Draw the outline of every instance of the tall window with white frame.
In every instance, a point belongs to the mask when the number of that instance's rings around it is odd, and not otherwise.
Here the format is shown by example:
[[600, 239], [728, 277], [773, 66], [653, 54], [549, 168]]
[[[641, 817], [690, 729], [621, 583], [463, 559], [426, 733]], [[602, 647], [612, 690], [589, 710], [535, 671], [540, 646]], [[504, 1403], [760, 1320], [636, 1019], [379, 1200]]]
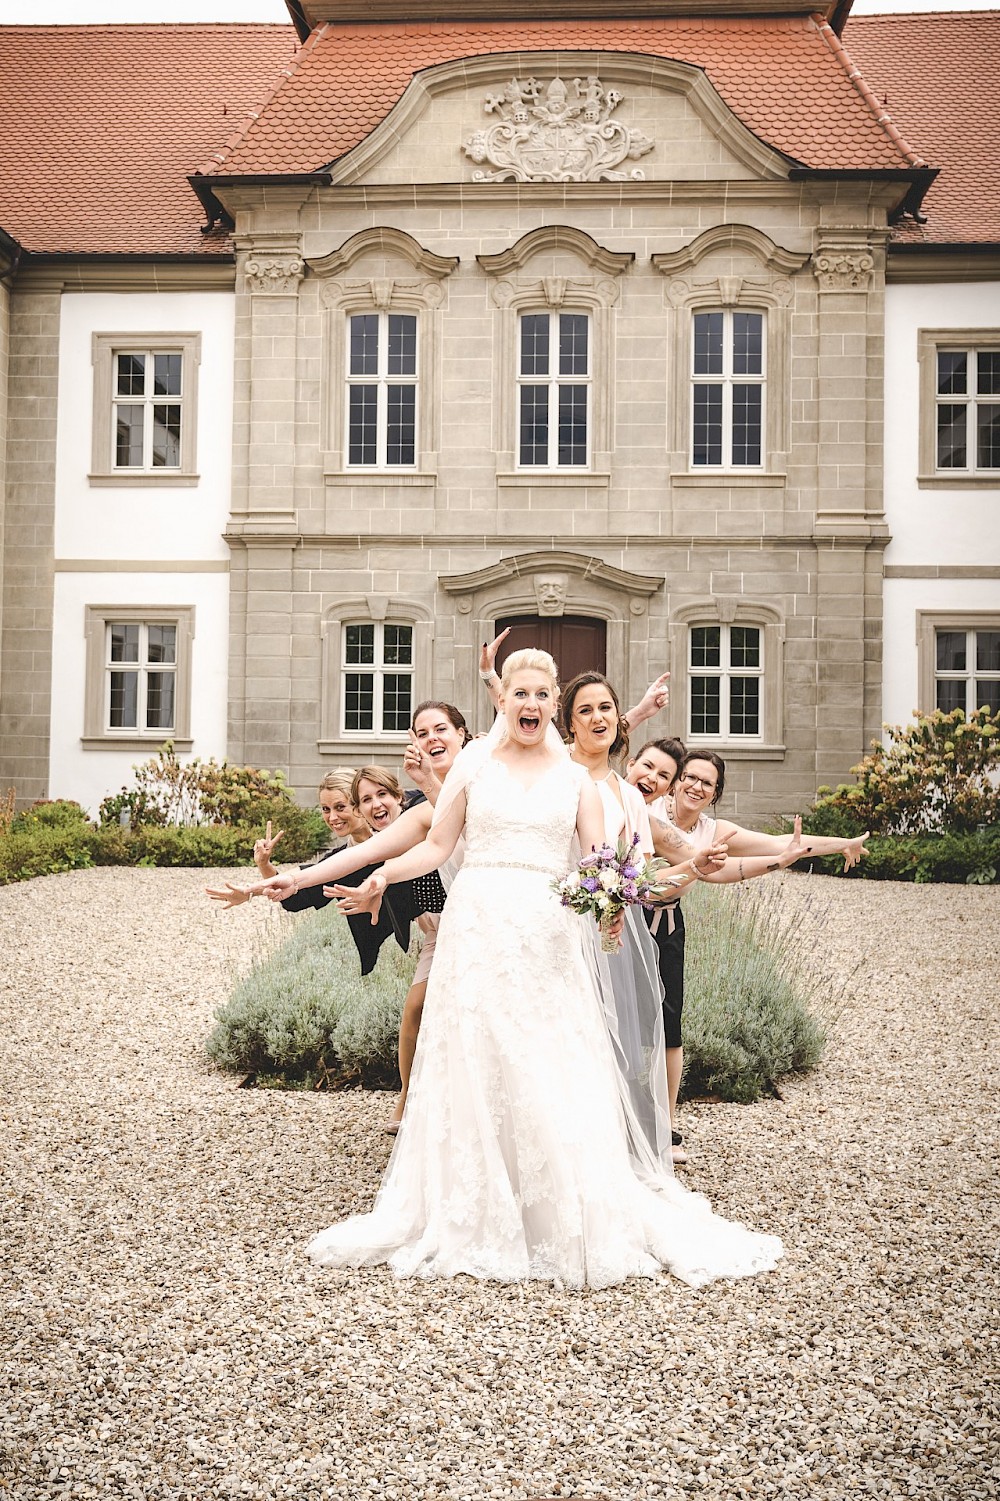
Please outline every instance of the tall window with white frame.
[[763, 312], [732, 310], [714, 310], [694, 313], [692, 335], [692, 465], [696, 468], [741, 469], [762, 467], [765, 394], [765, 320]]
[[106, 626], [106, 671], [105, 722], [107, 730], [137, 733], [170, 731], [175, 727], [177, 659], [177, 625], [169, 623], [111, 622]]
[[1000, 473], [1000, 349], [938, 349], [936, 356], [936, 465], [937, 469], [975, 474], [979, 472]]
[[412, 625], [383, 622], [346, 623], [342, 630], [343, 734], [348, 735], [405, 735], [409, 728], [413, 705], [414, 646]]
[[967, 714], [986, 705], [992, 714], [1000, 711], [1000, 628], [994, 629], [938, 629], [935, 634], [935, 689], [936, 707], [946, 712], [961, 709]]
[[119, 351], [114, 358], [114, 376], [113, 469], [143, 471], [179, 469], [181, 465], [181, 431], [184, 418], [183, 359], [181, 352]]
[[414, 468], [417, 458], [418, 346], [417, 315], [383, 311], [351, 314], [348, 319], [347, 398], [347, 458], [349, 467]]
[[690, 714], [688, 732], [691, 737], [715, 737], [726, 740], [761, 737], [761, 693], [764, 668], [762, 630], [756, 626], [719, 624], [691, 626], [689, 656]]
[[592, 369], [590, 316], [584, 312], [523, 313], [519, 320], [517, 381], [518, 445], [519, 466], [526, 468], [564, 468], [587, 467], [590, 456], [590, 416]]

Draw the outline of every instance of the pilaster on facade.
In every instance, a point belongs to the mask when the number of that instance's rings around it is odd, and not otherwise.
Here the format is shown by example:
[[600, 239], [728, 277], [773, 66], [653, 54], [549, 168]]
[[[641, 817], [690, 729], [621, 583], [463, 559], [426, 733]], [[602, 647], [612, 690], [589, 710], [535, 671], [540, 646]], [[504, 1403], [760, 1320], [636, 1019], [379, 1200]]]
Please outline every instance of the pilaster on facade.
[[816, 534], [832, 538], [852, 536], [861, 541], [886, 535], [882, 496], [882, 385], [884, 362], [884, 286], [886, 229], [863, 226], [855, 228], [819, 229], [811, 263], [817, 291], [816, 406], [818, 414]]
[[294, 476], [296, 449], [299, 288], [306, 270], [298, 230], [277, 227], [238, 237], [236, 363], [237, 381], [234, 411], [234, 466], [232, 525], [238, 527], [295, 530]]
[[10, 302], [6, 466], [6, 497], [3, 516], [2, 635], [0, 641], [0, 787], [14, 786], [21, 803], [48, 796], [51, 703], [49, 699], [53, 643], [54, 551], [57, 406], [59, 364], [60, 300], [58, 293], [15, 293]]

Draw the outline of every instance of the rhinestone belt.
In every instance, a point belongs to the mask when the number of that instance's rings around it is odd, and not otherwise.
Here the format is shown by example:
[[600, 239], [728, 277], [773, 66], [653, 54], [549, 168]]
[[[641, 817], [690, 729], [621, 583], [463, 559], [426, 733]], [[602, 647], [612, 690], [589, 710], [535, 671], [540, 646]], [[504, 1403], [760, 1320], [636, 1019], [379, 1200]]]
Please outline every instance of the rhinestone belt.
[[559, 872], [552, 868], [520, 861], [475, 861], [465, 860], [462, 869], [504, 869], [521, 870], [546, 875], [554, 878], [558, 876]]

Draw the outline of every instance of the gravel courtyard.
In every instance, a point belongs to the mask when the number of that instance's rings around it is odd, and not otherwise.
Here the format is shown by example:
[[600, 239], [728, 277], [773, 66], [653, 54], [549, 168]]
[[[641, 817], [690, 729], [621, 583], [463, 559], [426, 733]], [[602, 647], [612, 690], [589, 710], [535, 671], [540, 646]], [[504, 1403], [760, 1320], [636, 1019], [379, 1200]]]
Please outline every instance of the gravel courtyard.
[[0, 888], [0, 1095], [3, 1202], [0, 1238], [0, 1496], [170, 1498], [490, 1498], [775, 1497], [841, 1501], [863, 1495], [969, 1501], [1000, 1495], [995, 1387], [998, 1348], [996, 987], [1000, 958], [1000, 890], [915, 886], [784, 876], [789, 901], [830, 904], [821, 940], [831, 975], [856, 971], [823, 1067], [757, 1107], [687, 1105], [683, 1121], [692, 1159], [684, 1177], [721, 1211], [783, 1236], [787, 1257], [775, 1274], [694, 1293], [668, 1276], [581, 1296], [542, 1286], [397, 1282], [383, 1270], [350, 1273], [315, 1270], [302, 1252], [313, 1231], [370, 1201], [389, 1153], [386, 1095], [275, 1093], [242, 1088], [207, 1068], [201, 1046], [240, 961], [276, 914], [262, 902], [224, 915], [200, 895], [213, 873], [182, 870], [93, 870]]

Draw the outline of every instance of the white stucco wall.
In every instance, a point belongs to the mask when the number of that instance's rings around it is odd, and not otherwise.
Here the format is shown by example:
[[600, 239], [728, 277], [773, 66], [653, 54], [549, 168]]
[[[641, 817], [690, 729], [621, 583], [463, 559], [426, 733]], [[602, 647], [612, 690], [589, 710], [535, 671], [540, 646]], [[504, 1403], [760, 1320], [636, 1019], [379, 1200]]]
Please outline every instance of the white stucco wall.
[[[918, 488], [919, 385], [917, 338], [919, 329], [1000, 329], [1000, 282], [887, 286], [886, 292], [885, 401], [885, 507], [892, 540], [885, 553], [885, 567], [934, 567], [940, 569], [1000, 566], [1000, 484], [990, 489], [922, 489]], [[917, 702], [917, 652], [915, 636], [917, 611], [979, 610], [1000, 613], [1000, 578], [939, 577], [935, 578], [886, 578], [884, 588], [883, 718], [890, 723], [908, 723]]]
[[[84, 749], [85, 608], [89, 605], [195, 606], [195, 630], [192, 655], [191, 755], [222, 757], [226, 752], [229, 641], [227, 548], [223, 535], [230, 510], [234, 339], [234, 298], [229, 292], [205, 293], [66, 294], [62, 302], [56, 480], [54, 634], [49, 782], [50, 796], [75, 798], [94, 812], [102, 798], [129, 780], [132, 765], [144, 757], [139, 751]], [[170, 487], [107, 487], [90, 484], [93, 411], [92, 333], [200, 332], [201, 356], [198, 382], [197, 485]], [[221, 571], [197, 572], [184, 564], [214, 565]]]
[[[234, 332], [234, 296], [228, 292], [202, 293], [67, 294], [62, 298], [56, 479], [55, 558], [148, 559], [226, 559], [229, 551], [222, 537], [229, 511], [231, 487]], [[162, 488], [90, 486], [87, 478], [91, 464], [93, 408], [92, 333], [151, 332], [201, 332], [202, 339], [198, 389], [197, 464], [199, 483], [193, 487]]]
[[[114, 604], [183, 605], [195, 606], [195, 624], [192, 656], [191, 715], [193, 746], [183, 757], [221, 758], [226, 751], [229, 625], [228, 612], [228, 577], [223, 574], [112, 573], [58, 574], [55, 581], [53, 670], [49, 786], [51, 796], [73, 798], [95, 813], [102, 798], [130, 781], [131, 766], [146, 758], [139, 750], [85, 750], [80, 743], [84, 721], [85, 657], [84, 619], [86, 606]], [[149, 754], [154, 755], [160, 736], [151, 736]]]

